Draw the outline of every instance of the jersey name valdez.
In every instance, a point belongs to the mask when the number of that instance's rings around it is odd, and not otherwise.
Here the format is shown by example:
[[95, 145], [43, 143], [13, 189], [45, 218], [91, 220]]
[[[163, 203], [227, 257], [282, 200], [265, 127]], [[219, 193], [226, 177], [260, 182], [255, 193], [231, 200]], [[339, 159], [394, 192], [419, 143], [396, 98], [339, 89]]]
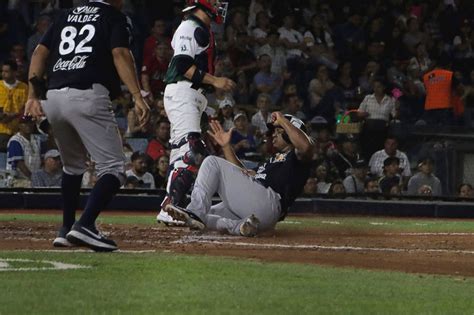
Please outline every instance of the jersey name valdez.
[[103, 85], [109, 90], [112, 99], [120, 93], [120, 80], [113, 62], [112, 49], [119, 47], [129, 48], [131, 39], [130, 26], [125, 15], [106, 3], [98, 2], [91, 2], [86, 5], [74, 8], [60, 15], [44, 35], [40, 43], [50, 50], [49, 61], [49, 89], [57, 89], [65, 87], [74, 87], [84, 89], [90, 88], [93, 83], [99, 83]]
[[311, 163], [298, 160], [295, 151], [292, 150], [286, 153], [278, 153], [265, 163], [258, 168], [255, 178], [266, 187], [270, 187], [281, 196], [282, 216], [286, 215], [287, 209], [293, 203], [296, 198], [302, 191], [310, 172]]

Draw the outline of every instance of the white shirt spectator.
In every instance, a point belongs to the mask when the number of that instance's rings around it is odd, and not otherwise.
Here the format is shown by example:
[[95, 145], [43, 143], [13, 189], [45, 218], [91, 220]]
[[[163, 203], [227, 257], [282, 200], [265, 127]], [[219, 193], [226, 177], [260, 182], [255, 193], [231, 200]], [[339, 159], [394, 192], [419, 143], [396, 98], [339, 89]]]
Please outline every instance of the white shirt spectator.
[[367, 112], [370, 114], [368, 119], [373, 119], [384, 120], [389, 122], [390, 118], [390, 115], [395, 116], [396, 109], [395, 100], [394, 98], [387, 95], [385, 95], [380, 104], [377, 100], [374, 94], [371, 94], [366, 96], [360, 105], [358, 110], [361, 111]]
[[134, 173], [132, 169], [126, 171], [126, 175], [127, 177], [132, 176], [137, 178], [138, 180], [143, 182], [143, 186], [145, 187], [138, 187], [141, 188], [146, 188], [155, 189], [155, 182], [152, 174], [148, 172], [144, 173], [144, 175], [140, 176]]
[[253, 115], [251, 119], [251, 124], [257, 128], [262, 134], [268, 131], [267, 124], [272, 122], [271, 114], [270, 113], [267, 115], [267, 119], [264, 118], [262, 113], [263, 112], [259, 111]]
[[[278, 31], [280, 35], [280, 39], [285, 39], [289, 41], [291, 43], [300, 43], [304, 41], [303, 35], [299, 32], [296, 30], [292, 29], [288, 29], [284, 27], [279, 27]], [[300, 49], [288, 49], [287, 52], [287, 58], [296, 57], [300, 57], [304, 54], [303, 53]]]
[[324, 44], [329, 48], [330, 48], [334, 47], [334, 43], [330, 34], [326, 31], [324, 31], [324, 37], [325, 43], [321, 42], [320, 40], [316, 40], [313, 35], [310, 31], [306, 31], [304, 34], [304, 38], [309, 40], [312, 43], [314, 43], [318, 45]]
[[[384, 160], [389, 157], [389, 156], [384, 149], [383, 149], [374, 153], [371, 157], [369, 163], [370, 171], [372, 175], [381, 176], [383, 175], [383, 170]], [[411, 177], [411, 170], [409, 161], [406, 154], [404, 152], [397, 150], [395, 155], [400, 161], [400, 166], [399, 166], [402, 171], [401, 175], [405, 177]]]

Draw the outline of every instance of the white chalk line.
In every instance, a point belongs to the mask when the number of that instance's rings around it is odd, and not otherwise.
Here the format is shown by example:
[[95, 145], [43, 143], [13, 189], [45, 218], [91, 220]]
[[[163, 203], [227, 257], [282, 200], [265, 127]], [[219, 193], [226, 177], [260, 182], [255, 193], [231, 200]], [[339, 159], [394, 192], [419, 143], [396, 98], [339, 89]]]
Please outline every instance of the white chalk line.
[[362, 247], [352, 246], [326, 246], [322, 245], [288, 244], [259, 243], [239, 242], [228, 242], [216, 240], [209, 240], [192, 237], [185, 237], [182, 239], [172, 243], [183, 244], [200, 243], [204, 244], [227, 245], [252, 248], [273, 249], [297, 249], [318, 250], [341, 251], [362, 251], [385, 252], [404, 252], [409, 253], [416, 252], [439, 253], [474, 254], [474, 250], [461, 250], [439, 249], [415, 249], [393, 248]]
[[[0, 258], [0, 272], [13, 271], [34, 271], [57, 270], [63, 270], [82, 269], [86, 269], [93, 268], [90, 266], [83, 265], [77, 264], [70, 264], [57, 261], [41, 260], [22, 259], [10, 258]], [[11, 265], [12, 262], [16, 262], [38, 264], [46, 264], [51, 265], [48, 267], [15, 267]]]

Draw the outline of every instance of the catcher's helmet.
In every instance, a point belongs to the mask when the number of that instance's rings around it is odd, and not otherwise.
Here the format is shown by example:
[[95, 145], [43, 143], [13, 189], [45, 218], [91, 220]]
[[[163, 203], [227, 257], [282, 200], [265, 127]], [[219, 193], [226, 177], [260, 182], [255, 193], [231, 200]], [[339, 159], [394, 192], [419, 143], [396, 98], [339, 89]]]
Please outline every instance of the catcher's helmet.
[[[291, 124], [305, 133], [307, 132], [307, 128], [302, 120], [292, 115], [288, 114], [284, 114], [283, 116], [290, 121]], [[267, 123], [267, 126], [269, 134], [273, 133], [275, 126], [271, 123]], [[289, 144], [291, 144], [289, 137], [286, 132], [282, 134], [283, 139]]]
[[219, 0], [187, 0], [187, 7], [182, 12], [187, 12], [196, 8], [203, 10], [212, 20], [218, 24], [221, 24], [225, 22], [225, 18], [227, 14], [228, 2], [222, 2]]

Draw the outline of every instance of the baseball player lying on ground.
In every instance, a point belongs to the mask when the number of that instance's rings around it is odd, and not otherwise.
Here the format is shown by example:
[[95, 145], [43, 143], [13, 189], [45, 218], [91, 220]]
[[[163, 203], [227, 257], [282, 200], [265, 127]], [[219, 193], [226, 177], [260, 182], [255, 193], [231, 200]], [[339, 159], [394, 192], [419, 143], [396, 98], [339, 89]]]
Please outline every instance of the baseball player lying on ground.
[[[304, 123], [296, 117], [278, 112], [273, 112], [272, 117], [273, 124], [269, 124], [269, 129], [272, 134], [272, 145], [278, 152], [268, 160], [255, 171], [244, 169], [242, 164], [238, 159], [230, 144], [232, 130], [225, 132], [220, 124], [216, 121], [211, 122], [209, 134], [217, 144], [222, 147], [225, 159], [214, 156], [209, 156], [204, 159], [198, 174], [191, 196], [191, 201], [186, 209], [170, 204], [166, 206], [165, 211], [177, 220], [184, 221], [189, 228], [202, 230], [206, 229], [219, 231], [233, 235], [253, 236], [262, 231], [273, 229], [278, 221], [283, 220], [288, 213], [288, 209], [302, 190], [310, 172], [310, 166], [312, 155], [312, 141], [305, 133], [306, 129]], [[212, 197], [217, 192], [223, 202], [212, 206]]]

